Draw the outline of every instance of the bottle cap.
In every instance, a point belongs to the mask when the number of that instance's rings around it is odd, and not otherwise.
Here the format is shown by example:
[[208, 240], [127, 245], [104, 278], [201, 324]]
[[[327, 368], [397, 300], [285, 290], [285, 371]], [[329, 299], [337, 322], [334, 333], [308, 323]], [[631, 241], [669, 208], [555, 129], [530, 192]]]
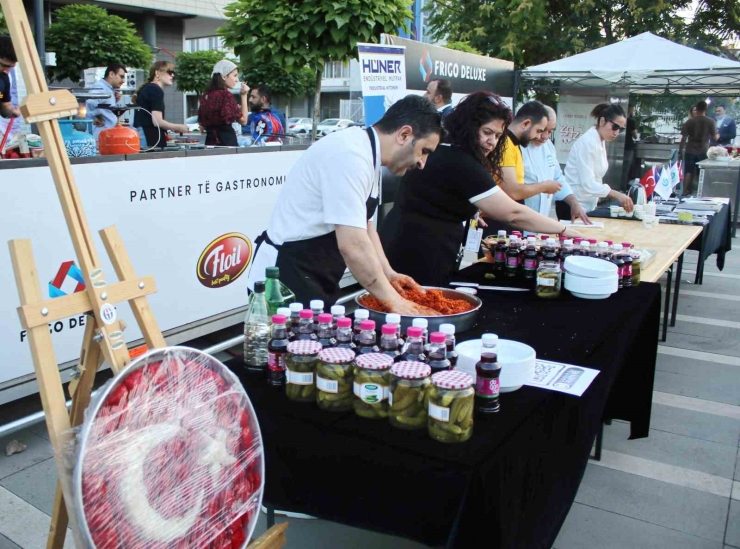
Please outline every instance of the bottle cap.
[[421, 362], [407, 361], [403, 361], [393, 365], [390, 372], [397, 377], [405, 379], [422, 379], [429, 376], [431, 373], [431, 367]]
[[286, 307], [282, 307], [277, 309], [277, 313], [278, 315], [282, 315], [286, 317], [289, 317], [290, 315], [290, 309]]
[[613, 250], [622, 250], [623, 248], [622, 244], [614, 244], [613, 248], [615, 249]]
[[299, 315], [301, 319], [312, 319], [313, 317], [313, 312], [309, 309], [304, 309], [300, 311], [300, 315]]
[[414, 318], [412, 322], [412, 326], [417, 327], [424, 329], [428, 329], [428, 320], [423, 318]]
[[398, 314], [392, 313], [390, 313], [386, 315], [385, 320], [387, 324], [393, 324], [397, 325], [401, 323], [401, 316]]
[[364, 331], [375, 330], [376, 326], [376, 325], [375, 321], [371, 320], [363, 320], [360, 325], [360, 329]]
[[599, 248], [604, 248], [604, 249], [608, 248], [608, 244], [605, 242], [602, 242], [598, 243], [598, 245]]
[[499, 230], [498, 233], [498, 237], [501, 238], [506, 238], [506, 234], [507, 234], [505, 230]]
[[613, 241], [611, 240], [605, 240], [606, 243], [610, 246], [612, 246], [613, 245]]
[[328, 348], [320, 351], [318, 356], [319, 360], [332, 364], [343, 364], [350, 363], [354, 360], [355, 356], [354, 352], [350, 349], [342, 348]]
[[631, 243], [627, 242], [623, 242], [622, 244], [623, 248], [631, 248]]
[[318, 315], [318, 322], [321, 323], [331, 324], [333, 321], [333, 316], [327, 313], [323, 313]]
[[527, 242], [530, 243], [534, 244], [536, 242], [536, 238], [532, 236], [531, 236], [527, 238]]
[[323, 310], [324, 308], [324, 302], [321, 300], [311, 300], [310, 302], [310, 306], [311, 310]]
[[279, 272], [279, 268], [274, 266], [272, 267], [267, 267], [265, 271], [266, 278], [277, 279], [278, 279], [280, 274]]
[[518, 237], [512, 234], [509, 239], [510, 245], [512, 244], [516, 244], [518, 241]]
[[496, 345], [498, 342], [498, 337], [496, 334], [492, 334], [488, 333], [490, 334], [483, 334], [482, 339], [482, 343], [485, 345]]
[[352, 321], [350, 318], [346, 317], [342, 317], [337, 320], [337, 324], [338, 328], [350, 328], [352, 325]]
[[254, 285], [254, 293], [264, 293], [265, 289], [265, 282], [263, 281], [256, 281]]
[[357, 309], [354, 313], [354, 318], [357, 320], [364, 320], [369, 318], [369, 311], [366, 309]]
[[447, 335], [455, 335], [456, 331], [455, 325], [447, 323], [446, 323], [439, 325], [439, 331], [444, 334]]
[[578, 244], [584, 239], [581, 237], [575, 237], [573, 240], [574, 244]]
[[291, 303], [289, 306], [290, 311], [294, 313], [299, 312], [304, 309], [303, 305], [302, 303], [294, 302], [296, 303]]
[[598, 241], [596, 240], [598, 239], [588, 239], [589, 243], [592, 245], [596, 245]]
[[397, 331], [397, 325], [395, 324], [387, 324], [383, 325], [382, 330], [381, 330], [383, 335], [395, 335]]
[[423, 336], [423, 329], [420, 327], [416, 326], [412, 326], [407, 329], [407, 333], [408, 337], [414, 337], [419, 338]]
[[288, 352], [295, 355], [315, 355], [319, 353], [323, 347], [321, 343], [314, 341], [304, 340], [300, 340], [289, 343], [287, 349]]
[[367, 354], [358, 355], [355, 359], [355, 364], [359, 367], [364, 369], [379, 370], [385, 370], [391, 368], [394, 362], [393, 358], [387, 355], [380, 353], [369, 353]]
[[335, 305], [331, 307], [330, 311], [333, 316], [338, 317], [344, 316], [346, 311], [345, 307], [342, 305]]
[[568, 246], [572, 246], [573, 244], [573, 240], [569, 239], [567, 239], [564, 241], [564, 245]]
[[446, 337], [444, 333], [438, 332], [434, 332], [430, 334], [430, 341], [433, 343], [445, 343], [446, 339]]
[[272, 316], [272, 323], [275, 324], [285, 324], [287, 320], [286, 316], [285, 316], [281, 314], [277, 314]]
[[464, 389], [473, 385], [473, 378], [468, 374], [464, 372], [456, 370], [439, 371], [433, 375], [432, 378], [433, 383], [437, 386], [444, 389]]
[[581, 247], [590, 247], [590, 242], [583, 240], [585, 241], [581, 241], [580, 244]]
[[514, 235], [520, 237], [522, 236], [522, 233], [519, 231], [513, 231], [512, 230], [511, 235]]
[[549, 239], [549, 235], [540, 235], [540, 240], [545, 241]]
[[547, 242], [548, 245], [554, 245], [556, 243], [555, 239], [551, 238], [548, 238], [546, 242]]
[[563, 235], [562, 235], [558, 237], [561, 244], [565, 242], [567, 239], [567, 237]]

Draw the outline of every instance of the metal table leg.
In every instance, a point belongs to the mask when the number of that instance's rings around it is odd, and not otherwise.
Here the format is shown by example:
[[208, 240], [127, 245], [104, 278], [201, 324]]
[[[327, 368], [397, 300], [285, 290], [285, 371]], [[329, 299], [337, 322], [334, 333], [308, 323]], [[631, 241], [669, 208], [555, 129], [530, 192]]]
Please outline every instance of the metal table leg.
[[673, 269], [672, 265], [667, 272], [668, 274], [666, 287], [665, 292], [665, 303], [663, 317], [663, 323], [662, 336], [661, 341], [666, 342], [667, 338], [667, 330], [669, 321], [670, 311], [670, 298], [672, 281]]
[[599, 430], [596, 436], [596, 441], [594, 455], [590, 458], [596, 461], [601, 461], [604, 426], [604, 421], [600, 422]]
[[682, 269], [684, 257], [684, 252], [678, 258], [676, 274], [675, 285], [673, 297], [673, 302], [670, 323], [670, 327], [675, 327], [680, 285], [682, 273]]
[[275, 507], [271, 505], [265, 505], [267, 511], [267, 515], [266, 520], [268, 529], [274, 526], [275, 524]]
[[730, 206], [732, 210], [731, 214], [733, 219], [732, 226], [732, 235], [733, 239], [736, 235], [738, 218], [738, 207], [740, 204], [740, 171], [739, 169], [736, 184], [736, 190], [734, 202], [731, 201]]
[[701, 242], [697, 263], [695, 279], [694, 284], [699, 285], [703, 283], [703, 278], [704, 264], [705, 260], [704, 255], [706, 243], [706, 230], [702, 229]]

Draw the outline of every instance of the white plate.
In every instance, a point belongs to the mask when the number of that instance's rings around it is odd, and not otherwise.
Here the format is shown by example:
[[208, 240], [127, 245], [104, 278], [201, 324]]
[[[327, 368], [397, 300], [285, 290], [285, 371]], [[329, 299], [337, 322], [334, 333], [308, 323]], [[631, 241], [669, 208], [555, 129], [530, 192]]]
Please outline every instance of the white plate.
[[617, 275], [617, 268], [615, 264], [604, 260], [585, 256], [568, 256], [564, 263], [564, 268], [567, 273], [571, 273], [588, 278], [607, 278]]
[[[515, 391], [533, 378], [536, 360], [536, 353], [533, 348], [525, 344], [511, 340], [499, 339], [498, 346], [498, 357], [502, 367], [500, 378], [500, 389], [502, 393]], [[459, 354], [456, 368], [469, 374], [476, 380], [475, 364], [479, 361], [481, 352], [481, 339], [476, 339], [463, 342], [457, 345], [456, 349]]]
[[604, 280], [598, 279], [590, 279], [574, 277], [570, 275], [566, 275], [564, 285], [565, 289], [574, 292], [593, 295], [608, 294], [615, 293], [618, 289], [618, 277]]
[[611, 293], [603, 294], [585, 294], [571, 291], [571, 294], [579, 298], [593, 300], [599, 300], [606, 299], [612, 295]]

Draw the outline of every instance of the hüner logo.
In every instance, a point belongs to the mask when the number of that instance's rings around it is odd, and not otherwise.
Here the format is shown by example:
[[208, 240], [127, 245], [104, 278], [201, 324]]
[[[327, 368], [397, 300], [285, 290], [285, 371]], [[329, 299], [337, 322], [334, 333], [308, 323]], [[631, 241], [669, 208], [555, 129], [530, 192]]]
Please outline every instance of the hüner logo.
[[363, 73], [380, 74], [378, 73], [395, 74], [399, 74], [401, 71], [401, 62], [397, 59], [386, 60], [374, 59], [364, 59], [362, 62], [362, 67]]

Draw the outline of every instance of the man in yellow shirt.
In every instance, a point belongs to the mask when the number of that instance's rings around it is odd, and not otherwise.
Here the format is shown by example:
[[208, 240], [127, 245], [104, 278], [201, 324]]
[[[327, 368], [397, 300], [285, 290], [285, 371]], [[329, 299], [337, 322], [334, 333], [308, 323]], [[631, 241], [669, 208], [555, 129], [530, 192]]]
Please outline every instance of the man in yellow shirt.
[[501, 165], [501, 177], [497, 179], [497, 183], [508, 196], [516, 201], [520, 201], [542, 193], [553, 194], [561, 190], [561, 184], [553, 180], [549, 180], [524, 186], [524, 163], [520, 147], [525, 147], [532, 141], [541, 137], [542, 133], [546, 131], [548, 124], [548, 113], [544, 105], [537, 101], [530, 101], [521, 106], [508, 129], [505, 138], [503, 157]]

